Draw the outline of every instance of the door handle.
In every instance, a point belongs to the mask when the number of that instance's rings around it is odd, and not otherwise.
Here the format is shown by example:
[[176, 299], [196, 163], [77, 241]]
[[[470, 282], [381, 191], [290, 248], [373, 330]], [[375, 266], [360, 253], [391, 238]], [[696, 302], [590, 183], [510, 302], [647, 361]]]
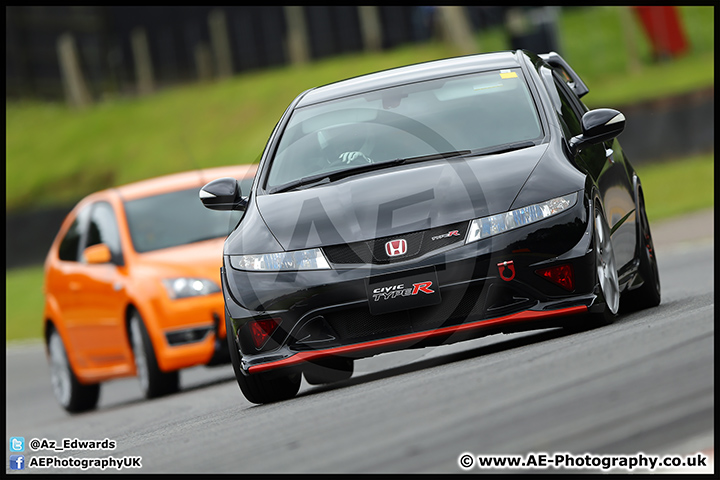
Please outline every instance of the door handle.
[[81, 285], [80, 283], [75, 281], [71, 281], [70, 283], [69, 281], [69, 289], [72, 291], [77, 291], [81, 290]]

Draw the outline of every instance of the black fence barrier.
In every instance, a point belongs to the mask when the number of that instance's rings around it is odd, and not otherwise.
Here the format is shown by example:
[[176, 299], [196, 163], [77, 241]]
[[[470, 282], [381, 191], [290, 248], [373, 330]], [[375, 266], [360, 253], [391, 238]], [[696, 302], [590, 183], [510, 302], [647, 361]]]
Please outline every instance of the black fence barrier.
[[618, 139], [633, 164], [638, 164], [696, 154], [714, 150], [714, 87], [708, 88], [684, 94], [635, 104], [616, 107], [626, 116], [626, 128]]
[[[6, 98], [34, 98], [58, 100], [65, 96], [57, 43], [66, 32], [73, 37], [80, 68], [91, 97], [97, 101], [107, 95], [135, 94], [138, 90], [138, 47], [149, 57], [154, 85], [158, 87], [196, 81], [215, 75], [226, 67], [233, 73], [282, 65], [290, 63], [288, 15], [299, 13], [302, 17], [310, 60], [362, 50], [367, 47], [363, 39], [360, 9], [365, 7], [338, 5], [292, 7], [269, 5], [261, 6], [6, 6]], [[402, 44], [425, 40], [438, 33], [434, 19], [436, 6], [374, 6], [373, 14], [379, 24], [380, 48], [388, 49]], [[506, 7], [467, 6], [463, 9], [474, 30], [504, 23]], [[220, 42], [228, 49], [222, 59], [217, 53]], [[145, 38], [141, 43], [132, 43], [140, 31]]]

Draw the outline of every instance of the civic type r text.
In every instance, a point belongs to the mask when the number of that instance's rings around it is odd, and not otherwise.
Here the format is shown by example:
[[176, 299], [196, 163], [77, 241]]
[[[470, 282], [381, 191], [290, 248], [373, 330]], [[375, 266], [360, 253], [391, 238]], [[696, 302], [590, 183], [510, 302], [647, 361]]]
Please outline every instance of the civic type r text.
[[413, 284], [412, 287], [405, 288], [404, 284], [400, 284], [392, 286], [378, 287], [373, 290], [373, 295], [374, 301], [386, 300], [402, 296], [412, 296], [416, 295], [420, 292], [427, 294], [433, 294], [435, 291], [429, 288], [433, 285], [431, 281], [421, 282]]

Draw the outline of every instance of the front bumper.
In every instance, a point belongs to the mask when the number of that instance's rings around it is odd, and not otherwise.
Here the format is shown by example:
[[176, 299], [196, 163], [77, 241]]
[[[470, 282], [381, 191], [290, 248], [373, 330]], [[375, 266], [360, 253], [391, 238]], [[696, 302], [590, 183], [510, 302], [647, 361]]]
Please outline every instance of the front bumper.
[[[356, 265], [322, 271], [260, 273], [233, 270], [225, 256], [222, 278], [225, 305], [240, 352], [242, 370], [247, 373], [257, 373], [280, 368], [301, 366], [305, 362], [332, 355], [360, 358], [389, 351], [454, 342], [503, 331], [514, 331], [558, 325], [572, 315], [577, 315], [599, 307], [592, 244], [592, 229], [587, 204], [580, 201], [572, 210], [537, 224], [524, 227], [469, 244], [449, 247], [410, 261], [386, 265]], [[438, 304], [373, 315], [370, 311], [367, 279], [389, 274], [401, 275], [426, 270], [435, 271], [442, 301]], [[573, 291], [569, 292], [534, 272], [539, 269], [562, 264], [572, 264], [575, 280]], [[273, 318], [280, 322], [266, 343], [258, 349], [251, 340], [249, 321]], [[511, 280], [501, 277], [498, 264], [513, 261], [515, 272]]]
[[141, 309], [141, 313], [148, 326], [153, 342], [159, 367], [164, 371], [171, 371], [194, 366], [226, 362], [228, 359], [227, 355], [225, 325], [223, 319], [223, 300], [220, 292], [210, 295], [173, 300], [163, 296], [156, 297], [147, 306], [151, 308]]

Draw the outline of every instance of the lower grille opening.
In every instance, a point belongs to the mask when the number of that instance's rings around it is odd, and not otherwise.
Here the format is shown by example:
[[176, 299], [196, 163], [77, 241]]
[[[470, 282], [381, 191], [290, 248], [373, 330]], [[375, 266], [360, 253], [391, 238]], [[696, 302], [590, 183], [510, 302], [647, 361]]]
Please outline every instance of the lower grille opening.
[[340, 336], [328, 323], [323, 315], [319, 315], [309, 320], [293, 335], [294, 339], [290, 342], [293, 348], [299, 350], [325, 348], [329, 346], [338, 344]]
[[204, 327], [199, 327], [174, 331], [165, 333], [167, 341], [170, 346], [175, 346], [202, 341], [206, 336], [209, 333], [213, 330], [213, 326], [206, 326]]
[[324, 314], [331, 328], [338, 333], [341, 343], [355, 343], [360, 341], [405, 334], [413, 331], [407, 312], [402, 311], [379, 315], [371, 315], [367, 306], [352, 309]]
[[487, 299], [487, 311], [488, 315], [497, 316], [518, 311], [524, 309], [528, 308], [535, 303], [515, 290], [504, 285], [492, 284], [488, 292]]

